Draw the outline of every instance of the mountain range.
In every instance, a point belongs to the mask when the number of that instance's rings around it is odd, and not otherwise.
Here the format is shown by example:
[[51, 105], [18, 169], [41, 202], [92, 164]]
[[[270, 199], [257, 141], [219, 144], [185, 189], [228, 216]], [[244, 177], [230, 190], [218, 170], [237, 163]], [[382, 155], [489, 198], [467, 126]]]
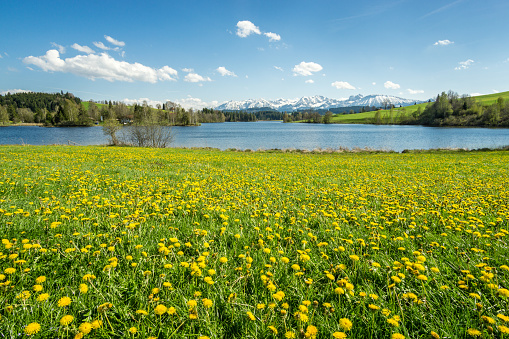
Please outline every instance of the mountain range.
[[296, 99], [278, 99], [274, 100], [258, 99], [251, 99], [240, 101], [228, 101], [214, 108], [217, 110], [233, 111], [250, 110], [264, 110], [269, 109], [279, 111], [294, 111], [310, 109], [321, 110], [342, 107], [365, 106], [385, 107], [390, 104], [397, 106], [407, 106], [422, 102], [411, 99], [406, 99], [394, 96], [386, 95], [366, 95], [359, 94], [345, 99], [333, 99], [318, 95], [308, 97], [304, 97]]

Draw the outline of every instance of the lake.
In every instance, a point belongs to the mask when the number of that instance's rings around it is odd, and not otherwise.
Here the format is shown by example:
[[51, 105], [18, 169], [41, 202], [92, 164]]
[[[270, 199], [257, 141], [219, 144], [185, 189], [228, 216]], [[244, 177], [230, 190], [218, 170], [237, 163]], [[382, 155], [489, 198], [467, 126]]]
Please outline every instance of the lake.
[[[387, 125], [298, 124], [294, 123], [288, 124], [273, 121], [267, 122], [212, 123], [194, 127], [172, 127], [175, 137], [172, 147], [211, 147], [223, 150], [230, 148], [243, 149], [294, 149], [311, 150], [319, 148], [323, 149], [356, 148], [368, 148], [380, 150], [393, 150], [399, 152], [408, 149], [461, 148], [471, 149], [501, 147], [509, 145], [509, 129], [473, 128], [457, 128]], [[62, 144], [95, 145], [108, 144], [108, 139], [103, 134], [101, 127], [72, 127], [50, 128], [31, 126], [0, 127], [0, 144], [18, 144], [41, 145]]]

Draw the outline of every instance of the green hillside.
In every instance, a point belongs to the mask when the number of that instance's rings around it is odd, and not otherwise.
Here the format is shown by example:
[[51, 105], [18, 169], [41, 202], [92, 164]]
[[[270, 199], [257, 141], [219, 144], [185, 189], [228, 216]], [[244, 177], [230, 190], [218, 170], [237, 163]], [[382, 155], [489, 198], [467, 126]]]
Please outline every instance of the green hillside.
[[[371, 123], [374, 119], [376, 111], [372, 111], [370, 112], [359, 113], [353, 114], [338, 114], [333, 116], [331, 122], [333, 123], [356, 124]], [[393, 108], [393, 114], [395, 119], [400, 117], [402, 114], [409, 115], [417, 111], [420, 106], [423, 111], [429, 103], [428, 102], [404, 107]], [[475, 96], [475, 99], [485, 105], [490, 105], [496, 102], [499, 97], [505, 98], [505, 100], [509, 99], [509, 91], [504, 92], [492, 94], [487, 95]], [[388, 115], [390, 114], [389, 110], [382, 110], [378, 112], [380, 112], [381, 116]]]

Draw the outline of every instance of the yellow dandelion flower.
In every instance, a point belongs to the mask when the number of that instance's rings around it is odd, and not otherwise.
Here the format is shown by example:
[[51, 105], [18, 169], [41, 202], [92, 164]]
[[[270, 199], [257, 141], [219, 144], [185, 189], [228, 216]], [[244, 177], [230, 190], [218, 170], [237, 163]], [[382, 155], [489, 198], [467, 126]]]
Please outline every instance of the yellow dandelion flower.
[[66, 326], [70, 324], [74, 319], [75, 318], [71, 315], [65, 315], [60, 319], [60, 323], [62, 326]]
[[36, 281], [35, 279], [36, 284], [41, 284], [45, 282], [46, 281], [46, 277], [44, 276], [38, 276], [40, 277], [36, 278]]
[[100, 320], [95, 320], [93, 321], [92, 321], [91, 325], [93, 329], [97, 329], [101, 327], [102, 327], [102, 321]]
[[347, 338], [347, 337], [346, 333], [342, 332], [335, 332], [331, 335], [336, 339], [343, 339]]
[[79, 289], [80, 293], [85, 294], [88, 292], [88, 286], [85, 284], [80, 284]]
[[294, 332], [292, 331], [287, 331], [285, 334], [285, 338], [289, 339], [293, 339], [297, 337], [296, 336]]
[[70, 305], [71, 303], [71, 299], [69, 297], [65, 296], [65, 297], [60, 298], [57, 303], [59, 307], [65, 307]]
[[136, 334], [138, 331], [136, 327], [130, 327], [128, 331], [132, 334]]
[[154, 313], [157, 315], [161, 315], [167, 312], [167, 307], [161, 304], [157, 305], [154, 309]]
[[14, 268], [6, 268], [4, 271], [5, 274], [14, 274], [16, 271], [16, 269]]
[[501, 325], [497, 326], [497, 327], [500, 332], [505, 334], [509, 334], [509, 327], [502, 325]]
[[339, 324], [340, 328], [344, 331], [350, 331], [353, 325], [351, 321], [347, 318], [341, 318], [339, 322]]
[[317, 337], [318, 331], [317, 327], [313, 326], [314, 325], [310, 325], [306, 327], [305, 338], [309, 338], [313, 339]]
[[26, 326], [24, 330], [25, 334], [30, 335], [28, 336], [33, 335], [39, 332], [41, 328], [40, 324], [33, 322]]
[[269, 326], [267, 327], [271, 330], [273, 334], [277, 334], [278, 332], [276, 328], [277, 327], [272, 326]]
[[405, 339], [405, 336], [399, 333], [394, 333], [391, 335], [391, 339]]
[[482, 332], [478, 330], [473, 328], [469, 328], [467, 331], [467, 334], [474, 337], [477, 337], [482, 335]]
[[256, 318], [252, 312], [248, 312], [246, 313], [249, 319], [253, 321], [257, 319]]
[[79, 329], [80, 332], [86, 335], [87, 334], [89, 334], [93, 328], [91, 323], [85, 322], [81, 324], [78, 329]]

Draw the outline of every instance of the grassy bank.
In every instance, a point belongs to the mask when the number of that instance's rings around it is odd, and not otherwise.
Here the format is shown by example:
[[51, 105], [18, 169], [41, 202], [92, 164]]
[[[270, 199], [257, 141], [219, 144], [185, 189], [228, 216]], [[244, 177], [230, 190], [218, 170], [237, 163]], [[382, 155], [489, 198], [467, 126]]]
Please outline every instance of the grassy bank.
[[257, 153], [206, 150], [47, 146], [41, 147], [4, 146], [0, 148], [0, 269], [1, 333], [9, 338], [25, 332], [37, 338], [71, 338], [86, 334], [86, 338], [292, 338], [394, 338], [467, 337], [471, 335], [500, 338], [509, 331], [507, 246], [509, 213], [509, 152], [482, 152], [301, 154], [261, 152]]

